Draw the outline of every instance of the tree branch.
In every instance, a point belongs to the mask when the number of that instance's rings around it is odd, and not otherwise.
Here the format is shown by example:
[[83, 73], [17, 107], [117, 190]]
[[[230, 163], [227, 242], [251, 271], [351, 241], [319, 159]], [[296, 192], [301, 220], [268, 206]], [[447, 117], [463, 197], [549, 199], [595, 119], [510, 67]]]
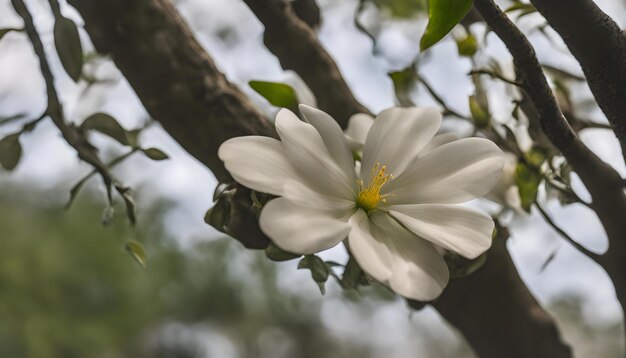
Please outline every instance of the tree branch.
[[533, 4], [548, 21], [551, 27], [557, 31], [581, 66], [596, 100], [611, 124], [621, 144], [624, 157], [626, 160], [626, 36], [612, 19], [606, 14], [591, 0], [570, 0], [566, 1], [544, 0], [530, 0]]
[[601, 160], [582, 143], [568, 124], [560, 110], [535, 55], [533, 48], [525, 37], [492, 0], [475, 0], [475, 7], [479, 10], [486, 22], [500, 38], [511, 52], [521, 80], [525, 85], [525, 93], [532, 102], [537, 112], [542, 130], [555, 147], [560, 150], [582, 180], [592, 197], [591, 207], [595, 212], [602, 223], [610, 242], [610, 250], [597, 260], [607, 272], [614, 283], [618, 299], [624, 309], [626, 306], [626, 221], [622, 218], [626, 210], [626, 198], [622, 179], [614, 169]]
[[145, 0], [131, 1], [117, 0], [105, 1], [69, 0], [71, 4], [81, 13], [85, 22], [85, 27], [99, 52], [112, 55], [114, 61], [133, 88], [152, 117], [161, 123], [164, 128], [177, 141], [184, 144], [187, 151], [210, 169], [220, 179], [228, 178], [228, 174], [216, 154], [221, 143], [232, 137], [246, 135], [262, 135], [275, 136], [273, 125], [262, 116], [242, 93], [227, 81], [217, 68], [212, 60], [197, 42], [172, 4], [166, 0]]
[[347, 125], [349, 117], [356, 113], [370, 113], [367, 109], [356, 100], [342, 77], [336, 64], [330, 55], [323, 49], [314, 32], [308, 25], [296, 16], [289, 1], [279, 0], [244, 0], [249, 7], [265, 27], [264, 41], [269, 50], [277, 56], [283, 68], [293, 70], [299, 74], [315, 94], [319, 108], [332, 115], [344, 129]]
[[556, 358], [573, 357], [570, 347], [562, 341], [553, 319], [538, 303], [523, 283], [506, 247], [508, 231], [497, 224], [497, 233], [485, 264], [477, 271], [469, 276], [451, 281], [441, 297], [433, 305], [446, 319], [464, 333], [480, 358], [529, 358]]
[[113, 177], [105, 163], [101, 161], [97, 154], [96, 148], [91, 145], [83, 135], [78, 128], [66, 122], [62, 106], [54, 85], [54, 77], [50, 69], [42, 42], [34, 25], [32, 17], [23, 0], [12, 0], [12, 4], [17, 13], [23, 19], [25, 30], [32, 45], [33, 49], [39, 60], [41, 72], [45, 82], [47, 97], [47, 107], [46, 112], [32, 123], [36, 123], [41, 120], [47, 115], [60, 131], [64, 139], [77, 153], [80, 159], [88, 163], [93, 166], [95, 171], [100, 174], [105, 184], [109, 203], [113, 202], [111, 190], [113, 185], [122, 195], [126, 189], [119, 185]]

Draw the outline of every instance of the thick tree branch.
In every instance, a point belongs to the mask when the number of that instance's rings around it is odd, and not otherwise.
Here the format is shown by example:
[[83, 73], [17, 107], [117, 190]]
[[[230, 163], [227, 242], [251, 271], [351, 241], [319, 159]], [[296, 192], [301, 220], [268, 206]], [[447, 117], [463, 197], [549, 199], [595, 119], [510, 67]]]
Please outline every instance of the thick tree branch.
[[434, 304], [440, 313], [464, 334], [480, 358], [529, 358], [551, 358], [572, 357], [572, 352], [568, 345], [563, 343], [552, 317], [540, 306], [521, 280], [506, 247], [509, 232], [499, 225], [497, 234], [484, 266], [470, 276], [452, 281], [444, 293]]
[[319, 108], [330, 114], [345, 128], [351, 115], [357, 113], [368, 113], [367, 109], [356, 100], [341, 75], [336, 63], [320, 44], [313, 30], [295, 14], [289, 1], [281, 0], [245, 0], [246, 3], [265, 27], [264, 41], [269, 50], [277, 56], [283, 68], [293, 70], [299, 74], [315, 94]]
[[[183, 20], [170, 2], [166, 0], [139, 0], [135, 1], [117, 0], [98, 1], [82, 0], [69, 0], [71, 4], [80, 12], [85, 22], [85, 27], [99, 52], [109, 54], [129, 82], [152, 117], [161, 123], [164, 129], [193, 156], [208, 167], [219, 180], [230, 181], [229, 176], [217, 154], [218, 147], [226, 140], [235, 136], [252, 135], [276, 136], [273, 125], [256, 110], [242, 93], [229, 83], [217, 69], [212, 60], [197, 42]], [[228, 215], [223, 224], [223, 230], [239, 240], [247, 247], [263, 247], [268, 241], [259, 229], [248, 189], [238, 187], [237, 194], [228, 205]]]
[[612, 19], [606, 14], [591, 0], [569, 0], [565, 1], [549, 0], [530, 0], [534, 5], [560, 35], [581, 66], [596, 100], [610, 122], [621, 144], [625, 160], [626, 158], [626, 36]]

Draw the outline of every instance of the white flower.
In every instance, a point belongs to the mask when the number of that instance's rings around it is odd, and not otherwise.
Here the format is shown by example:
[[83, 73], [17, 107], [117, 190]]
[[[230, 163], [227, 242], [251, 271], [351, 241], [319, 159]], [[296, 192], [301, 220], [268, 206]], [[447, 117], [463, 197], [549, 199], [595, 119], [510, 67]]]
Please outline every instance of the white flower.
[[513, 209], [516, 213], [521, 214], [525, 213], [521, 205], [521, 199], [519, 195], [519, 190], [515, 180], [515, 174], [518, 161], [515, 155], [507, 152], [504, 156], [505, 162], [501, 178], [497, 184], [484, 197], [505, 207]]
[[366, 273], [404, 297], [424, 301], [435, 299], [447, 284], [449, 277], [448, 269], [436, 246], [442, 247], [469, 258], [475, 258], [490, 247], [493, 222], [489, 215], [456, 204], [479, 197], [488, 192], [499, 179], [503, 164], [502, 153], [494, 143], [482, 138], [467, 138], [445, 144], [423, 153], [441, 124], [441, 116], [436, 110], [428, 108], [392, 108], [381, 112], [368, 132], [363, 149], [360, 175], [356, 174], [353, 155], [339, 125], [327, 113], [305, 106], [299, 107], [307, 122], [300, 121], [291, 111], [279, 111], [275, 124], [281, 140], [256, 136], [234, 138], [227, 141], [220, 147], [219, 156], [235, 180], [251, 189], [279, 196], [265, 205], [260, 216], [260, 227], [281, 249], [300, 254], [311, 254], [333, 247], [345, 239], [353, 256]]

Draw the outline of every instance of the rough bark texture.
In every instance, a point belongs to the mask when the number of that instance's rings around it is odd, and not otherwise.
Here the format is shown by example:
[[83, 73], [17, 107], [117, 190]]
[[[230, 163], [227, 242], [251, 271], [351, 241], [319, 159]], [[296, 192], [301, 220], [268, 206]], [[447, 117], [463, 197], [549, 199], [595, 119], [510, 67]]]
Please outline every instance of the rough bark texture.
[[274, 135], [273, 127], [250, 103], [241, 92], [231, 85], [217, 69], [213, 61], [197, 42], [171, 2], [164, 0], [110, 0], [104, 1], [70, 0], [70, 4], [77, 8], [85, 22], [85, 27], [98, 51], [105, 54], [110, 54], [118, 67], [129, 82], [152, 117], [159, 121], [167, 132], [184, 147], [190, 154], [209, 167], [218, 178], [224, 178], [228, 175], [216, 155], [219, 145], [231, 137], [245, 135]]
[[[218, 175], [225, 174], [216, 154], [219, 144], [231, 136], [251, 134], [273, 134], [271, 127], [225, 79], [217, 70], [208, 55], [202, 50], [170, 3], [165, 0], [110, 1], [68, 0], [81, 13], [86, 23], [86, 28], [99, 51], [109, 53], [135, 90], [150, 113], [182, 146]], [[444, 316], [457, 326], [479, 353], [494, 354], [499, 357], [514, 357], [517, 352], [528, 352], [528, 344], [537, 344], [531, 356], [546, 357], [555, 352], [567, 351], [559, 339], [554, 324], [530, 296], [504, 250], [503, 254], [495, 250], [482, 275], [456, 281], [437, 305]], [[298, 71], [314, 90], [326, 110], [345, 124], [348, 116], [356, 111], [366, 111], [353, 98], [330, 57], [319, 45], [312, 31], [301, 21], [290, 15], [268, 29], [277, 42], [284, 40], [290, 45], [274, 43], [281, 60], [296, 66], [307, 64]], [[258, 226], [247, 223], [256, 221], [239, 218], [251, 205], [245, 204], [224, 207], [231, 216], [233, 207], [242, 209], [235, 215], [240, 225], [234, 225], [251, 237]], [[258, 15], [270, 10], [292, 11], [281, 2], [251, 1], [249, 5], [261, 9]], [[506, 344], [496, 344], [505, 331], [515, 327], [515, 334], [535, 338], [509, 339]], [[486, 280], [505, 285], [499, 302], [487, 296], [500, 289]], [[300, 46], [299, 50], [290, 52], [294, 57], [282, 56], [291, 46]], [[471, 301], [471, 311], [459, 311], [456, 307], [463, 307]], [[511, 317], [507, 326], [500, 326], [502, 317]], [[242, 233], [231, 232], [239, 240]], [[488, 322], [486, 316], [499, 315]], [[485, 348], [487, 342], [492, 342], [493, 348]], [[536, 332], [551, 332], [539, 337]], [[521, 298], [511, 298], [519, 293]], [[488, 287], [485, 291], [477, 287]]]
[[601, 11], [592, 0], [530, 0], [533, 4], [548, 21], [551, 27], [557, 31], [581, 66], [596, 100], [610, 122], [622, 146], [622, 152], [626, 153], [626, 36], [619, 27], [608, 15]]
[[552, 317], [540, 306], [521, 280], [506, 247], [508, 236], [506, 229], [499, 227], [493, 246], [488, 253], [488, 260], [477, 272], [465, 278], [453, 280], [434, 305], [442, 315], [465, 335], [479, 357], [488, 358], [550, 358], [573, 357], [570, 347], [562, 342]]
[[486, 22], [503, 41], [511, 53], [524, 85], [524, 89], [536, 109], [540, 119], [542, 129], [554, 146], [558, 148], [580, 177], [593, 199], [591, 206], [602, 223], [610, 242], [610, 250], [596, 260], [607, 272], [614, 283], [618, 299], [623, 309], [626, 308], [626, 221], [623, 216], [626, 211], [626, 196], [624, 192], [624, 181], [614, 169], [601, 160], [582, 143], [568, 124], [560, 110], [538, 62], [533, 49], [528, 41], [492, 0], [475, 0], [475, 6], [482, 14]]
[[350, 115], [357, 113], [368, 113], [369, 111], [355, 99], [341, 75], [335, 62], [321, 45], [312, 29], [294, 13], [290, 2], [282, 0], [245, 0], [246, 3], [265, 27], [264, 40], [265, 44], [272, 53], [276, 55], [284, 69], [294, 70], [308, 85], [316, 96], [318, 107], [328, 113], [332, 113], [334, 117], [344, 129], [347, 125]]

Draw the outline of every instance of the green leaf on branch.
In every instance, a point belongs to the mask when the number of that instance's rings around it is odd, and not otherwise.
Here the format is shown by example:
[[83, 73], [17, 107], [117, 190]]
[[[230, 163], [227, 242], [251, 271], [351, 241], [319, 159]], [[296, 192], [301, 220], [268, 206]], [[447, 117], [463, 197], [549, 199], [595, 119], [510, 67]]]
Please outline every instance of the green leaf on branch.
[[538, 192], [538, 188], [542, 180], [542, 176], [538, 169], [538, 168], [531, 167], [524, 163], [520, 162], [516, 167], [515, 176], [515, 180], [519, 193], [522, 207], [525, 211], [530, 212], [531, 205], [536, 202]]
[[341, 281], [341, 285], [343, 289], [350, 290], [356, 290], [360, 284], [362, 284], [365, 280], [365, 275], [361, 268], [354, 258], [351, 255], [345, 267], [345, 269]]
[[142, 149], [142, 152], [149, 158], [153, 160], [158, 161], [169, 159], [169, 156], [165, 153], [159, 149], [155, 148], [148, 148], [146, 149]]
[[432, 46], [444, 37], [464, 18], [471, 8], [473, 4], [473, 0], [429, 0], [429, 12], [428, 10], [429, 21], [425, 32], [420, 42], [420, 50], [424, 51]]
[[70, 19], [61, 16], [56, 18], [54, 29], [54, 40], [56, 49], [63, 67], [70, 77], [76, 82], [80, 79], [83, 63], [83, 53], [79, 33], [76, 24]]
[[325, 295], [325, 283], [329, 276], [329, 269], [326, 263], [322, 259], [317, 256], [313, 255], [306, 255], [298, 264], [298, 269], [310, 269], [312, 277], [319, 287], [321, 293]]
[[487, 128], [490, 123], [491, 116], [489, 112], [489, 109], [484, 106], [480, 103], [475, 95], [471, 95], [468, 100], [469, 104], [470, 111], [473, 119], [475, 123], [478, 128]]
[[476, 37], [469, 33], [465, 38], [457, 39], [456, 42], [458, 50], [459, 55], [466, 57], [471, 57], [477, 52], [478, 46]]
[[411, 91], [413, 90], [419, 79], [417, 72], [414, 65], [411, 65], [403, 70], [391, 72], [388, 74], [392, 81], [393, 82], [396, 98], [401, 106], [415, 106], [414, 102], [411, 100], [410, 95]]
[[279, 107], [295, 109], [299, 102], [295, 90], [290, 86], [284, 83], [260, 81], [250, 81], [249, 83], [250, 87], [266, 99], [273, 105]]
[[286, 261], [294, 259], [302, 256], [303, 255], [296, 254], [289, 252], [283, 250], [271, 242], [265, 250], [266, 255], [270, 260], [275, 261]]
[[3, 138], [0, 142], [0, 165], [6, 170], [12, 170], [16, 167], [19, 162], [22, 153], [22, 149], [21, 145], [19, 141], [19, 137], [20, 133], [16, 133]]
[[131, 145], [126, 130], [111, 116], [105, 113], [95, 113], [87, 118], [79, 127], [83, 130], [95, 130], [110, 137], [124, 145]]
[[125, 245], [125, 249], [131, 256], [135, 261], [145, 268], [146, 266], [146, 257], [145, 252], [142, 245], [138, 241], [134, 240], [129, 240]]

